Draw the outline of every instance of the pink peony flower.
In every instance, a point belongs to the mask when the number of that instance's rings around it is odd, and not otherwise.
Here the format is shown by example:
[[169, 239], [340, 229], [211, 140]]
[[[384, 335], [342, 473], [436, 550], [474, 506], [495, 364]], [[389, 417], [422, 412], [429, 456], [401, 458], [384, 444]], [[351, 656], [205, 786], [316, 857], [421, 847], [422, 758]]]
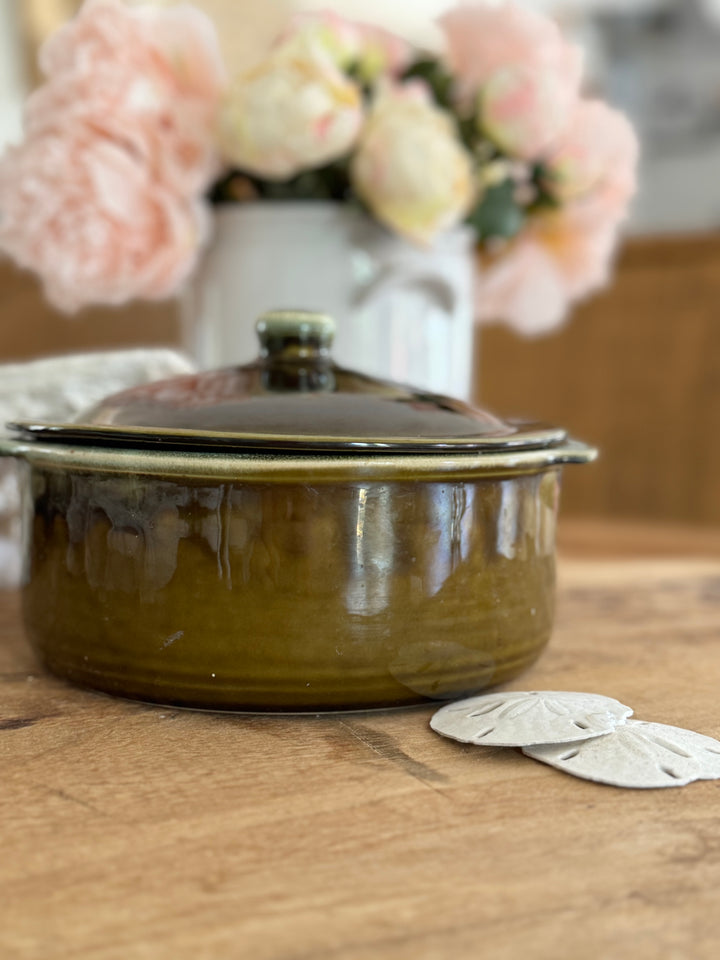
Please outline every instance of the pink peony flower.
[[152, 177], [148, 168], [115, 143], [81, 127], [72, 127], [61, 134], [49, 133], [29, 138], [22, 146], [11, 148], [0, 163], [0, 246], [21, 266], [40, 272], [49, 301], [61, 309], [71, 311], [91, 302], [119, 304], [136, 297], [156, 299], [171, 295], [192, 270], [208, 225], [203, 205], [183, 199]]
[[568, 297], [559, 272], [541, 244], [522, 235], [495, 258], [483, 257], [475, 278], [476, 300], [476, 320], [482, 324], [504, 322], [519, 333], [529, 336], [547, 333], [562, 323], [568, 308]]
[[557, 74], [571, 86], [578, 88], [582, 71], [582, 54], [580, 49], [566, 41], [556, 23], [545, 16], [506, 0], [500, 4], [490, 4], [482, 2], [462, 3], [442, 15], [438, 21], [446, 36], [448, 60], [452, 69], [471, 90], [475, 91], [487, 82], [498, 70], [522, 65], [541, 67]]
[[58, 30], [42, 48], [40, 62], [48, 81], [30, 97], [25, 113], [26, 141], [0, 159], [0, 247], [20, 264], [41, 274], [49, 300], [62, 309], [74, 310], [90, 302], [121, 303], [136, 297], [155, 299], [172, 295], [192, 269], [207, 232], [208, 215], [200, 197], [219, 167], [212, 136], [225, 76], [212, 22], [188, 4], [164, 10], [126, 7], [120, 0], [87, 0], [76, 18]]
[[546, 186], [562, 203], [592, 192], [599, 201], [622, 215], [636, 188], [636, 172], [639, 150], [636, 134], [626, 117], [603, 102], [594, 100], [580, 100], [577, 105], [567, 129], [555, 145], [547, 161], [549, 176]]
[[524, 335], [537, 335], [546, 333], [562, 324], [571, 305], [605, 286], [609, 280], [618, 238], [619, 217], [614, 209], [597, 204], [589, 205], [573, 203], [561, 210], [535, 217], [523, 234], [495, 259], [484, 258], [477, 281], [477, 320], [482, 323], [503, 321]]
[[540, 154], [566, 126], [578, 97], [582, 70], [582, 56], [580, 50], [566, 41], [553, 21], [537, 13], [511, 3], [492, 6], [482, 3], [465, 3], [447, 12], [438, 20], [447, 40], [447, 55], [451, 69], [458, 75], [461, 96], [465, 99], [479, 96], [479, 117], [483, 131], [510, 155], [526, 158]]
[[77, 16], [53, 34], [41, 49], [40, 64], [49, 81], [31, 96], [26, 107], [26, 128], [30, 137], [78, 122], [90, 125], [98, 134], [124, 144], [166, 185], [184, 193], [203, 191], [220, 169], [212, 133], [226, 80], [214, 25], [203, 13], [187, 3], [164, 9], [148, 7], [130, 8], [118, 0], [87, 0]]
[[356, 191], [377, 218], [387, 226], [412, 240], [427, 244], [440, 232], [457, 224], [469, 210], [476, 193], [471, 157], [458, 138], [455, 125], [449, 114], [435, 105], [421, 81], [383, 89], [377, 98], [363, 129], [351, 167], [351, 178]]

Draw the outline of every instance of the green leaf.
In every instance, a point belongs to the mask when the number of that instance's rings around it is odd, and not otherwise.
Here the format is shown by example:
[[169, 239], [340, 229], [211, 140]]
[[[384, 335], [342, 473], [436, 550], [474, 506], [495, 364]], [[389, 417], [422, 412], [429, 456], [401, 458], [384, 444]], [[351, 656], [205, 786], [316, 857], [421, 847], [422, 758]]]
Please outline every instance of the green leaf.
[[479, 135], [476, 116], [474, 115], [459, 118], [457, 123], [459, 135], [461, 140], [467, 149], [474, 153], [477, 148]]
[[550, 191], [548, 187], [553, 181], [553, 172], [542, 163], [538, 163], [533, 167], [531, 181], [537, 192], [537, 196], [530, 208], [531, 212], [546, 210], [557, 209], [561, 206], [560, 202]]
[[374, 90], [374, 86], [372, 82], [366, 75], [363, 68], [363, 64], [359, 61], [354, 61], [344, 68], [344, 72], [348, 78], [357, 84], [360, 89], [363, 99], [366, 104], [370, 102]]
[[507, 180], [497, 185], [490, 187], [486, 190], [478, 204], [468, 217], [468, 223], [474, 227], [481, 242], [493, 238], [510, 238], [516, 235], [523, 227], [525, 220], [524, 212], [514, 199], [515, 185], [512, 180]]

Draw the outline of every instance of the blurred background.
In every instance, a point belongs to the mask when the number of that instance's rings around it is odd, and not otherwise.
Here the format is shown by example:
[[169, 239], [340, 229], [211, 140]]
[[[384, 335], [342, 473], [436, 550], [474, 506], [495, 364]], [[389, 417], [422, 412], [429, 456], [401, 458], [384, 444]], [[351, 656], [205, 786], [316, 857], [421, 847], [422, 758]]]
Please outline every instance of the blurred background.
[[[563, 511], [571, 515], [648, 519], [707, 525], [720, 523], [720, 49], [720, 0], [540, 0], [526, 4], [553, 13], [586, 48], [592, 86], [612, 103], [626, 111], [637, 126], [643, 146], [641, 186], [612, 287], [579, 308], [565, 327], [544, 338], [526, 340], [502, 327], [483, 327], [476, 348], [477, 400], [504, 415], [525, 415], [562, 424], [603, 451], [600, 461], [591, 469], [567, 472]], [[78, 351], [140, 345], [178, 345], [181, 336], [175, 303], [87, 310], [72, 319], [54, 312], [43, 300], [36, 280], [0, 259], [0, 362]], [[21, 101], [36, 81], [35, 53], [40, 42], [79, 6], [79, 0], [0, 0], [0, 146], [19, 138]], [[260, 57], [290, 10], [318, 5], [287, 0], [194, 0], [217, 22], [228, 62], [235, 68]], [[432, 19], [450, 4], [436, 0], [347, 0], [324, 4], [344, 14], [375, 21], [431, 48], [437, 42]]]

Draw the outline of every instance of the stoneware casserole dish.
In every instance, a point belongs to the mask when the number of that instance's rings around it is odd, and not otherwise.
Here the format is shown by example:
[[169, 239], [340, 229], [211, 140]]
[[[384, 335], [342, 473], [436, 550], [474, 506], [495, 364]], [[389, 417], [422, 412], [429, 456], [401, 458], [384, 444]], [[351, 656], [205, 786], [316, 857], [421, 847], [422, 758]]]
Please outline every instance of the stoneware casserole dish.
[[308, 711], [386, 707], [461, 696], [513, 677], [536, 659], [550, 637], [554, 600], [554, 540], [561, 465], [592, 460], [595, 451], [548, 426], [507, 422], [455, 400], [429, 395], [335, 367], [331, 359], [332, 321], [322, 315], [284, 311], [266, 315], [258, 324], [262, 355], [251, 365], [161, 381], [114, 395], [75, 424], [16, 424], [1, 449], [20, 460], [24, 472], [26, 553], [22, 592], [26, 633], [45, 666], [62, 678], [109, 693], [156, 702], [217, 710]]

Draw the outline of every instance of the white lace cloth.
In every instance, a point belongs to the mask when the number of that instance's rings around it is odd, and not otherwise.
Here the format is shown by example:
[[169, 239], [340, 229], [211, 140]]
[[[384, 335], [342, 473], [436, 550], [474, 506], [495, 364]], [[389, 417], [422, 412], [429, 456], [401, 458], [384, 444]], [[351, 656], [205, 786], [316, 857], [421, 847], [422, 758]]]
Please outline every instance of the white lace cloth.
[[[194, 371], [195, 367], [187, 357], [168, 349], [136, 349], [124, 351], [102, 352], [56, 357], [23, 363], [0, 365], [0, 431], [7, 422], [32, 419], [59, 422], [74, 421], [83, 412], [108, 395], [138, 384]], [[19, 582], [21, 561], [20, 550], [19, 484], [17, 470], [13, 459], [0, 460], [0, 587], [14, 586]]]

